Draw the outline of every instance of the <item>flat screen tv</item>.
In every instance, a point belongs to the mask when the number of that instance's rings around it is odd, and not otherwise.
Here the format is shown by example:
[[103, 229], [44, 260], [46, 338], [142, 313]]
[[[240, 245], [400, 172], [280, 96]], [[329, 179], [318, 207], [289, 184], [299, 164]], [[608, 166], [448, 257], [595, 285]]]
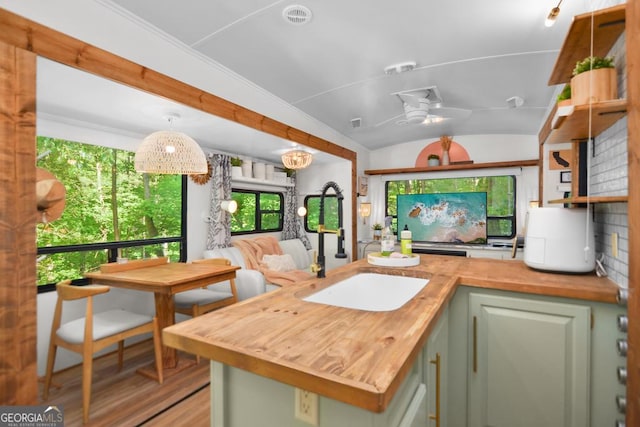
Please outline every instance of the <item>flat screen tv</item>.
[[417, 242], [427, 242], [465, 244], [487, 244], [487, 197], [486, 192], [461, 192], [459, 193], [442, 193], [397, 195], [397, 215], [398, 233], [404, 229], [405, 223], [412, 234], [412, 241]]

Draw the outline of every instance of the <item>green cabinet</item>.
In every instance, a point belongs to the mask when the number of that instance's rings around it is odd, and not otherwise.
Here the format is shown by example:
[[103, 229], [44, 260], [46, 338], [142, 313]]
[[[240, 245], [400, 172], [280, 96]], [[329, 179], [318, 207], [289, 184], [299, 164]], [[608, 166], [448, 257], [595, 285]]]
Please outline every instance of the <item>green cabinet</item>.
[[468, 427], [511, 427], [515, 426], [532, 427], [581, 427], [589, 425], [590, 333], [590, 308], [586, 306], [539, 301], [527, 299], [470, 293], [469, 300], [471, 366], [468, 385]]
[[447, 390], [446, 413], [448, 426], [564, 426], [598, 426], [613, 425], [618, 417], [614, 396], [624, 393], [624, 386], [616, 379], [616, 367], [624, 366], [625, 360], [616, 353], [616, 340], [625, 336], [616, 329], [616, 317], [624, 311], [613, 304], [460, 286], [449, 305]]
[[423, 361], [424, 383], [426, 386], [426, 401], [428, 418], [427, 427], [442, 427], [447, 426], [447, 414], [446, 410], [447, 406], [448, 350], [448, 309], [445, 309], [430, 335], [423, 353]]

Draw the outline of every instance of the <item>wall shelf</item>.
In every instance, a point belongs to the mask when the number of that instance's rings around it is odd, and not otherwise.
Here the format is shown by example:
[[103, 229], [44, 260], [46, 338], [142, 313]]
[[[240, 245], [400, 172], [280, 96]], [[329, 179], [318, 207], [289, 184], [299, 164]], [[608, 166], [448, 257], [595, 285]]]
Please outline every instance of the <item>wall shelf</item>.
[[[556, 115], [552, 121], [551, 126], [551, 131], [546, 142], [549, 143], [561, 143], [587, 140], [590, 137], [596, 137], [626, 115], [627, 111], [627, 103], [626, 99], [620, 99], [590, 104], [573, 106], [573, 112], [568, 115]], [[592, 118], [591, 123], [591, 136], [589, 133], [589, 112]]]
[[[569, 82], [572, 76], [572, 72], [577, 62], [591, 55], [590, 43], [584, 42], [591, 40], [591, 11], [574, 17], [553, 69], [548, 84], [555, 85]], [[594, 25], [593, 34], [594, 45], [593, 50], [593, 56], [606, 56], [625, 29], [626, 11], [626, 3], [592, 12]]]
[[575, 204], [598, 203], [623, 203], [628, 202], [628, 196], [589, 196], [591, 197], [583, 196], [578, 197], [572, 197], [568, 198], [560, 199], [549, 200], [548, 203], [552, 204], [569, 203]]
[[458, 164], [443, 166], [402, 168], [366, 170], [363, 172], [367, 175], [389, 175], [396, 174], [419, 173], [437, 172], [455, 170], [467, 170], [493, 168], [515, 167], [538, 166], [540, 160], [536, 159], [526, 160], [500, 162], [478, 163], [472, 163]]
[[291, 183], [287, 183], [280, 181], [270, 181], [262, 179], [253, 178], [245, 177], [232, 177], [232, 187], [236, 188], [245, 189], [281, 189], [295, 186]]

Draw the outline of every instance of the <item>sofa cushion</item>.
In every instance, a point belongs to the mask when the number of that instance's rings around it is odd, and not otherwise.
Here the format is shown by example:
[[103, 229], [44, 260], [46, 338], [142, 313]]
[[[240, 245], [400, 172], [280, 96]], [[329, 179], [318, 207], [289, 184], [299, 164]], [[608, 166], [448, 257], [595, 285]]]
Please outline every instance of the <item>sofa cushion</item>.
[[268, 269], [280, 272], [285, 272], [297, 269], [296, 263], [294, 262], [293, 258], [290, 254], [286, 253], [282, 255], [271, 255], [267, 254], [263, 256], [262, 261]]
[[300, 239], [290, 239], [286, 240], [282, 240], [278, 242], [283, 252], [283, 253], [291, 255], [296, 265], [296, 269], [303, 270], [308, 270], [312, 261], [309, 252], [304, 245]]

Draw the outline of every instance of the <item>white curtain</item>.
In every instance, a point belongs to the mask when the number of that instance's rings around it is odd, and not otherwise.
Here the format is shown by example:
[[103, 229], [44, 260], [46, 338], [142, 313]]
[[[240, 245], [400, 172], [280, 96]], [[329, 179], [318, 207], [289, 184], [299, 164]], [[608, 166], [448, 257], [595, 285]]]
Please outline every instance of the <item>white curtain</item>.
[[230, 230], [231, 214], [221, 209], [221, 201], [231, 199], [231, 173], [230, 156], [221, 154], [212, 154], [209, 160], [212, 166], [212, 183], [210, 197], [209, 215], [211, 219], [208, 230], [207, 241], [207, 249], [212, 249], [228, 247], [231, 245], [231, 234]]

